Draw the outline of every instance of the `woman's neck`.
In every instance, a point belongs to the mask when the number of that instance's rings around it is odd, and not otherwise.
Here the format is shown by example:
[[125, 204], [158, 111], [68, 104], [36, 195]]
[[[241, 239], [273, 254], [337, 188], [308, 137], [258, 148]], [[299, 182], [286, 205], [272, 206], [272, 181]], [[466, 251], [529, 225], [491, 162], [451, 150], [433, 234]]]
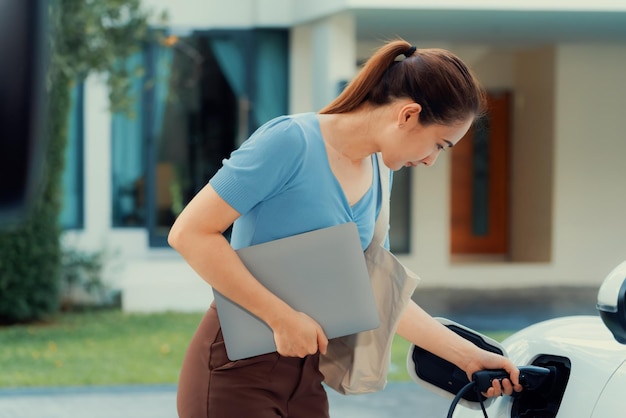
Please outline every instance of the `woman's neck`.
[[381, 113], [382, 109], [373, 107], [368, 105], [364, 105], [352, 112], [339, 114], [318, 114], [322, 134], [325, 144], [339, 155], [357, 164], [380, 150], [377, 141], [378, 132], [381, 130], [378, 125], [382, 122]]

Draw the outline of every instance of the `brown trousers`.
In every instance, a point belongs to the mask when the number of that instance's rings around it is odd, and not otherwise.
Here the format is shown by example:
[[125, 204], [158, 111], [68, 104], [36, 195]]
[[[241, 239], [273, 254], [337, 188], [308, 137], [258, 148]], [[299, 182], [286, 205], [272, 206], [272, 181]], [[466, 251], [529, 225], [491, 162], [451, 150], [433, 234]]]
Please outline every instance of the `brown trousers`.
[[319, 370], [319, 354], [302, 358], [283, 357], [276, 352], [247, 359], [231, 361], [227, 358], [216, 308], [213, 304], [205, 315], [192, 339], [183, 362], [178, 386], [177, 401], [179, 418], [241, 418], [245, 417], [264, 418], [329, 418], [329, 406], [326, 393], [322, 385], [323, 377]]

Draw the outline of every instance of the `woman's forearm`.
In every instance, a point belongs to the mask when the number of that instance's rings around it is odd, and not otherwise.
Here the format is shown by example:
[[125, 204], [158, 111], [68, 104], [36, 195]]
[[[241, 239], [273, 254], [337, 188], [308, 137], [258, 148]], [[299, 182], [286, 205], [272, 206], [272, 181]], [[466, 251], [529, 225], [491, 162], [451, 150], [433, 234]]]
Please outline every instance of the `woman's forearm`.
[[290, 307], [284, 302], [266, 289], [248, 270], [225, 238], [220, 234], [211, 234], [194, 237], [194, 232], [186, 233], [185, 240], [178, 245], [174, 242], [173, 247], [178, 251], [197, 274], [216, 290], [229, 299], [251, 312], [272, 327], [275, 322], [290, 311]]
[[250, 273], [222, 233], [238, 218], [239, 214], [216, 194], [209, 184], [204, 189], [200, 191], [177, 218], [168, 235], [168, 243], [179, 253], [196, 273], [210, 285], [226, 297], [245, 308], [272, 327], [274, 322], [289, 312], [291, 307], [270, 292]]
[[412, 343], [456, 365], [463, 370], [467, 371], [468, 365], [471, 359], [475, 355], [477, 348], [475, 345], [459, 336], [437, 321], [414, 302], [410, 301], [403, 314], [400, 320], [397, 332], [398, 334]]

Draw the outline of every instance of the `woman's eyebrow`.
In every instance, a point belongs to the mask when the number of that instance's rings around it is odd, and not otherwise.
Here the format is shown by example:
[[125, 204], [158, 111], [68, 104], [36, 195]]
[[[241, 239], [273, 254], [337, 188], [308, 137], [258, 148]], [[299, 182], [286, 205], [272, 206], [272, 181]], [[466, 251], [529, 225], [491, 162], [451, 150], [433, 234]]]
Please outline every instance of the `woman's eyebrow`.
[[455, 145], [450, 141], [445, 139], [442, 140], [445, 142], [446, 142], [449, 148], [451, 148]]

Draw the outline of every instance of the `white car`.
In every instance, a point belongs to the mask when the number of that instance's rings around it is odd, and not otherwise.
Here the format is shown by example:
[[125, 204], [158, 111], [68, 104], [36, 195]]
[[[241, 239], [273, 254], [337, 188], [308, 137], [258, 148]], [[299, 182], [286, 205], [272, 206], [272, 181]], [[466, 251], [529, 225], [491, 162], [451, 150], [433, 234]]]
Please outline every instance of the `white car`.
[[527, 389], [516, 395], [486, 399], [476, 391], [479, 383], [490, 386], [490, 379], [502, 377], [502, 373], [483, 373], [470, 382], [463, 371], [451, 364], [418, 347], [412, 346], [407, 357], [407, 370], [415, 382], [451, 399], [451, 407], [448, 417], [465, 418], [485, 417], [498, 418], [613, 418], [626, 417], [626, 410], [622, 396], [626, 396], [626, 262], [622, 262], [608, 275], [599, 290], [597, 306], [600, 316], [571, 316], [544, 321], [525, 328], [500, 343], [463, 326], [443, 318], [438, 319], [451, 329], [483, 348], [505, 355], [520, 367], [521, 374], [520, 381]]

